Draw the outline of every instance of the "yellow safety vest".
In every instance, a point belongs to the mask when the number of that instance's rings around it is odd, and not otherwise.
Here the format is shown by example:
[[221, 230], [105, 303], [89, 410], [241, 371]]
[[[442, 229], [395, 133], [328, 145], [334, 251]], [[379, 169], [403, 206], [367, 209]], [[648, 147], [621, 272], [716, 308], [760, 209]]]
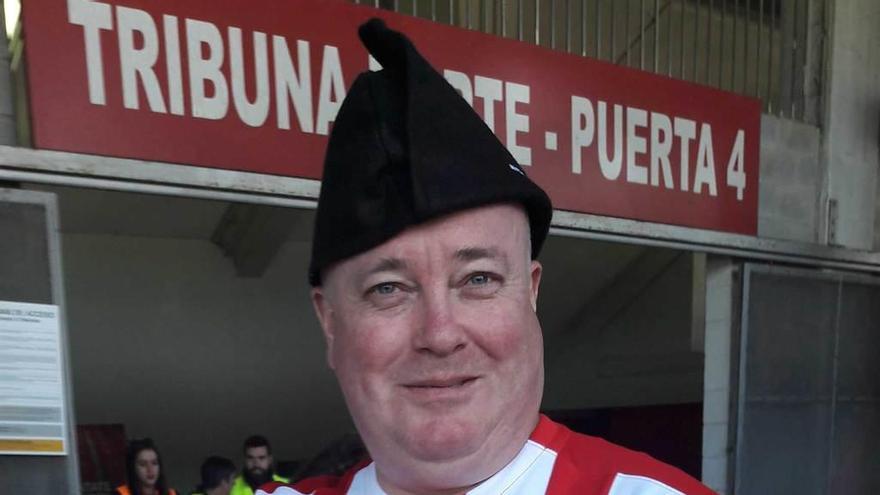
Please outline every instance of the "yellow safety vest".
[[[244, 479], [242, 475], [238, 475], [235, 479], [230, 492], [230, 495], [254, 495], [253, 491]], [[276, 474], [273, 474], [273, 481], [284, 483], [290, 483], [289, 479], [280, 476]]]

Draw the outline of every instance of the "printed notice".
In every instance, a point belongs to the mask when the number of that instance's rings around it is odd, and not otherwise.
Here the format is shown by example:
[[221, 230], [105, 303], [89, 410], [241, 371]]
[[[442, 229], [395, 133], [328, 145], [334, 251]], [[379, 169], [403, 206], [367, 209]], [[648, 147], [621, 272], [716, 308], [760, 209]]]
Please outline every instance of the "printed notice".
[[65, 455], [67, 447], [65, 440], [66, 422], [58, 306], [52, 305], [0, 301], [0, 454], [31, 455]]

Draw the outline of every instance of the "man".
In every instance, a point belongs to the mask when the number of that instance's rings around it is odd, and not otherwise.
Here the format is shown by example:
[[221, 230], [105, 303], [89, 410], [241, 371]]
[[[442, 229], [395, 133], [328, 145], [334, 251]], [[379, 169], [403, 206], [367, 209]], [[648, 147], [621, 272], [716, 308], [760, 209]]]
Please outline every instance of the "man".
[[542, 268], [536, 259], [549, 228], [552, 209], [548, 196], [529, 179], [484, 123], [402, 35], [375, 19], [360, 28], [361, 39], [384, 70], [363, 74], [355, 81], [340, 110], [329, 142], [317, 215], [310, 273], [313, 303], [327, 342], [327, 360], [337, 377], [356, 426], [372, 458], [340, 476], [306, 480], [294, 486], [268, 484], [259, 493], [277, 495], [387, 494], [552, 495], [706, 495], [712, 492], [682, 472], [641, 454], [571, 431], [539, 414], [543, 385], [542, 332], [535, 313]]
[[271, 446], [266, 437], [259, 435], [254, 435], [247, 438], [243, 444], [244, 468], [241, 474], [234, 479], [230, 495], [253, 495], [257, 488], [266, 483], [272, 481], [285, 483], [290, 481], [274, 473], [274, 467]]
[[209, 456], [202, 464], [200, 468], [200, 473], [201, 481], [198, 488], [192, 495], [230, 495], [235, 476], [236, 468], [231, 460], [217, 456]]

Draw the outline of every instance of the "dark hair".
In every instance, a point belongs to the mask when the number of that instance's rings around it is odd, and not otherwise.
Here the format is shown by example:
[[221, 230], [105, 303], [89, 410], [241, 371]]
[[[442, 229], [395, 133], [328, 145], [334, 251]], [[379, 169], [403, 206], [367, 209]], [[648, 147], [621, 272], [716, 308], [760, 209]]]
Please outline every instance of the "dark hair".
[[245, 440], [243, 446], [243, 453], [247, 454], [246, 453], [248, 449], [260, 447], [266, 447], [268, 455], [272, 455], [272, 449], [270, 444], [267, 438], [261, 435], [252, 435]]
[[210, 489], [214, 489], [236, 472], [236, 468], [233, 462], [227, 458], [216, 456], [209, 456], [202, 464], [200, 469], [201, 479], [201, 483], [198, 491], [203, 492]]
[[169, 492], [166, 480], [166, 474], [161, 460], [161, 456], [152, 439], [147, 438], [136, 439], [129, 442], [126, 455], [126, 478], [131, 495], [141, 495], [141, 489], [136, 470], [136, 461], [138, 456], [142, 451], [151, 450], [156, 453], [157, 460], [159, 468], [159, 475], [156, 484], [156, 488], [159, 494], [163, 495], [167, 495]]
[[296, 473], [295, 480], [319, 476], [340, 476], [355, 465], [368, 457], [367, 449], [359, 436], [354, 433], [341, 436], [323, 450]]

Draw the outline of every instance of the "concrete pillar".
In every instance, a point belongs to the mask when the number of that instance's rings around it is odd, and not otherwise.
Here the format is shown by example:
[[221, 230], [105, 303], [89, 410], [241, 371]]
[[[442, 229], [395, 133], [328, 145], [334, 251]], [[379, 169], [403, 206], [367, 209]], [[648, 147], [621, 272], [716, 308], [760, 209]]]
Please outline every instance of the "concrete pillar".
[[874, 251], [880, 251], [880, 178], [877, 181], [877, 186], [875, 206], [875, 215], [874, 238]]
[[824, 236], [826, 243], [860, 249], [873, 249], [878, 173], [880, 166], [880, 51], [880, 3], [875, 0], [829, 0], [830, 38], [827, 63], [826, 110], [824, 120], [823, 150], [825, 165], [825, 184], [824, 203], [826, 207]]
[[0, 26], [4, 30], [3, 36], [0, 36], [0, 144], [5, 145], [16, 145], [16, 136], [12, 81], [10, 71], [10, 54], [8, 48], [8, 40], [5, 34], [5, 13], [3, 8], [0, 8]]
[[706, 290], [705, 313], [703, 431], [702, 482], [721, 495], [728, 493], [735, 474], [731, 468], [734, 439], [734, 419], [731, 409], [735, 403], [730, 399], [735, 392], [732, 388], [736, 382], [731, 372], [737, 366], [733, 362], [737, 355], [735, 333], [738, 329], [741, 286], [739, 280], [739, 268], [729, 257], [707, 256], [705, 286]]

